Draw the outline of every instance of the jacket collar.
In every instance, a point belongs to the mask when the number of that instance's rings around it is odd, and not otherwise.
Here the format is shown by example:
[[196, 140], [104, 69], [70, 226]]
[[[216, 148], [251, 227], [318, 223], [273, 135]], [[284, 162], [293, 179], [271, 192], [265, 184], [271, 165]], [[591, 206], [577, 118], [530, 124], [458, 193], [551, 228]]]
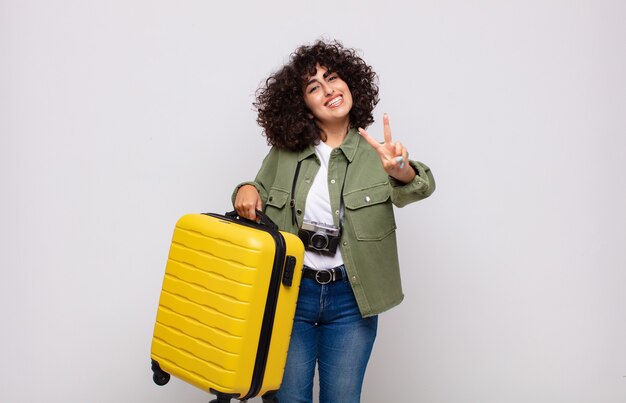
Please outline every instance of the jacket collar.
[[348, 161], [352, 162], [356, 154], [357, 150], [361, 137], [356, 128], [351, 128], [348, 132], [346, 137], [340, 147], [339, 147], [343, 152]]
[[[349, 162], [352, 162], [356, 154], [357, 150], [361, 137], [358, 132], [356, 128], [350, 128], [342, 144], [338, 147], [344, 154], [346, 158]], [[298, 153], [298, 161], [302, 161], [310, 156], [315, 154], [315, 150], [312, 144], [306, 148]]]

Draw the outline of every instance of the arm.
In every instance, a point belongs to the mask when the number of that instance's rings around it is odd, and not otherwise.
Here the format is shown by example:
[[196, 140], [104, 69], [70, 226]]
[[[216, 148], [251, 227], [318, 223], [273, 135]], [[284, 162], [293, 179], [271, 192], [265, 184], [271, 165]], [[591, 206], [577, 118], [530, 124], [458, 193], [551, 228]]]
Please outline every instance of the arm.
[[412, 202], [423, 199], [431, 195], [434, 191], [436, 186], [434, 178], [429, 167], [424, 164], [417, 161], [409, 160], [410, 167], [413, 169], [416, 174], [410, 182], [406, 183], [399, 181], [392, 177], [390, 178], [391, 192], [391, 201], [398, 207], [402, 207]]
[[268, 190], [271, 186], [275, 178], [278, 162], [278, 151], [273, 147], [265, 158], [259, 171], [254, 181], [243, 182], [237, 185], [232, 195], [233, 206], [239, 215], [252, 220], [256, 219], [256, 214], [255, 210], [262, 210], [264, 204], [267, 199]]
[[364, 130], [360, 127], [359, 131], [362, 136], [379, 155], [383, 168], [390, 178], [391, 194], [391, 199], [395, 206], [402, 207], [407, 204], [427, 197], [435, 191], [435, 182], [429, 167], [419, 162], [408, 159], [408, 151], [401, 143], [392, 141], [388, 115], [384, 114], [383, 118], [384, 136], [384, 143], [379, 143]]

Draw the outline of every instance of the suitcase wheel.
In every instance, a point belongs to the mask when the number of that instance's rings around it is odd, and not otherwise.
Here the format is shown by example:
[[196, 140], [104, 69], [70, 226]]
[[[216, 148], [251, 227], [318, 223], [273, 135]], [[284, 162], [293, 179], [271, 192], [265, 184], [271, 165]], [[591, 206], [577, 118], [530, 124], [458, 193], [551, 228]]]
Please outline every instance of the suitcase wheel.
[[170, 379], [170, 374], [163, 372], [159, 373], [161, 374], [154, 373], [153, 375], [153, 379], [154, 383], [160, 386], [162, 386], [168, 383]]
[[[218, 396], [217, 399], [214, 399], [209, 402], [210, 403], [229, 403], [231, 402], [231, 398], [227, 396]], [[246, 402], [248, 401], [243, 401]]]
[[154, 383], [160, 386], [162, 386], [168, 383], [170, 379], [170, 374], [162, 370], [159, 365], [156, 361], [152, 360], [152, 364], [153, 378]]
[[[227, 394], [210, 389], [210, 393], [214, 394], [216, 395], [216, 399], [210, 401], [209, 403], [230, 403], [231, 399], [235, 399], [239, 400], [240, 395], [238, 394]], [[247, 400], [240, 400], [240, 402], [247, 402]]]

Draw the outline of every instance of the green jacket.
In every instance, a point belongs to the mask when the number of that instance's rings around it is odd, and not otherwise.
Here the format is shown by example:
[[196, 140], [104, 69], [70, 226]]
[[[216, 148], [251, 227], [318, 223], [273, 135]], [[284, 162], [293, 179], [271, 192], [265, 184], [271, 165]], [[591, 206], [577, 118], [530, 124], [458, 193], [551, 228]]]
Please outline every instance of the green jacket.
[[[418, 174], [412, 182], [404, 184], [387, 175], [376, 152], [358, 133], [352, 128], [341, 146], [333, 150], [329, 164], [329, 188], [331, 207], [334, 212], [334, 225], [339, 225], [340, 193], [345, 174], [344, 197], [345, 211], [343, 236], [339, 245], [351, 286], [363, 317], [375, 315], [399, 304], [403, 298], [398, 260], [395, 219], [392, 205], [402, 207], [412, 202], [428, 197], [435, 189], [434, 179], [428, 167], [416, 161], [409, 162]], [[255, 186], [263, 202], [264, 211], [282, 230], [296, 234], [304, 216], [306, 199], [320, 164], [312, 146], [300, 152], [293, 152], [272, 148], [266, 157], [254, 181], [239, 184], [233, 194], [233, 202], [238, 188], [247, 184]], [[295, 172], [298, 161], [302, 161], [295, 192], [295, 207], [298, 226], [293, 225], [290, 195]]]

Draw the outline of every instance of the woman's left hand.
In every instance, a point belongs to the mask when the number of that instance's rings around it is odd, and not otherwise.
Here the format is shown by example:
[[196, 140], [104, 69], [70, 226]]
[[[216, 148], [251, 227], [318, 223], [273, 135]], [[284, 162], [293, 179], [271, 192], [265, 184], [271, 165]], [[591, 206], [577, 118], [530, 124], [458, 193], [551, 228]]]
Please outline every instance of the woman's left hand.
[[406, 183], [412, 181], [416, 174], [412, 167], [408, 164], [408, 150], [399, 142], [392, 142], [388, 116], [385, 112], [383, 116], [384, 138], [384, 143], [379, 143], [363, 129], [359, 128], [358, 130], [361, 135], [377, 152], [381, 160], [384, 169], [388, 175], [399, 181]]

